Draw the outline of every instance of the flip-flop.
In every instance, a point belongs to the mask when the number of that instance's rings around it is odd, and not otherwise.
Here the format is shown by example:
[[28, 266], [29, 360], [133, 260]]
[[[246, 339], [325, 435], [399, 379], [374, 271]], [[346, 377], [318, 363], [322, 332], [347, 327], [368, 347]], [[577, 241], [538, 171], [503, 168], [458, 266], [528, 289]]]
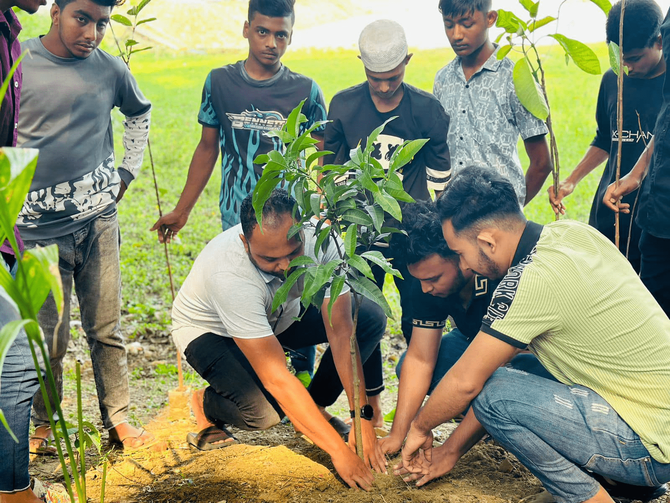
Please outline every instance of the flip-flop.
[[29, 454], [32, 456], [57, 456], [57, 450], [53, 442], [54, 442], [53, 438], [42, 437], [33, 435], [29, 440], [31, 442], [35, 441], [39, 441], [39, 447], [33, 450], [31, 449]]
[[[144, 428], [140, 428], [138, 435], [129, 435], [123, 438], [117, 437], [115, 433], [109, 433], [109, 444], [119, 447], [125, 451], [130, 452], [149, 448], [155, 445], [158, 441], [151, 433], [146, 431]], [[139, 445], [135, 446], [125, 443], [128, 441], [139, 439], [146, 434], [151, 435], [146, 441]]]
[[198, 433], [187, 433], [187, 441], [190, 446], [201, 451], [208, 451], [228, 447], [239, 442], [227, 429], [214, 426], [210, 426], [202, 430]]
[[347, 443], [349, 433], [351, 429], [351, 426], [347, 424], [336, 416], [333, 416], [327, 421], [343, 439]]

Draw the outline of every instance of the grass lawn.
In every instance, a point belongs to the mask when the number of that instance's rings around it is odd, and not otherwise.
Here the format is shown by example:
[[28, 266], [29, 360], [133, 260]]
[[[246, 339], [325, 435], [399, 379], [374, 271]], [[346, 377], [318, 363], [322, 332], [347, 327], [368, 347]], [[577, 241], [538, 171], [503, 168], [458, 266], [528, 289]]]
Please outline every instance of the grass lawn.
[[[151, 139], [152, 149], [164, 212], [170, 211], [176, 203], [185, 181], [191, 156], [199, 139], [201, 127], [197, 122], [202, 86], [210, 69], [245, 58], [243, 52], [226, 52], [215, 54], [177, 54], [150, 51], [136, 55], [131, 65], [142, 90], [153, 103]], [[163, 247], [148, 230], [158, 217], [156, 201], [147, 152], [143, 173], [132, 185], [119, 207], [123, 243], [121, 254], [124, 306], [131, 315], [129, 322], [137, 333], [163, 328], [169, 321], [170, 292]], [[548, 77], [549, 92], [561, 157], [564, 178], [574, 167], [592, 140], [595, 129], [595, 106], [600, 77], [584, 74], [572, 64], [566, 66], [562, 50], [557, 47], [546, 47], [543, 55]], [[192, 213], [189, 222], [180, 234], [181, 242], [170, 246], [173, 271], [177, 288], [187, 275], [193, 261], [206, 243], [220, 231], [218, 203], [220, 172], [217, 166], [209, 184]], [[327, 101], [339, 90], [361, 82], [364, 78], [362, 66], [354, 51], [289, 50], [282, 61], [293, 70], [314, 78], [322, 88]], [[416, 51], [406, 73], [406, 81], [430, 92], [435, 72], [454, 57], [450, 50]], [[581, 183], [567, 202], [570, 218], [586, 221], [593, 195], [602, 170], [600, 169]], [[528, 217], [542, 224], [554, 219], [544, 191], [528, 205], [526, 212]], [[121, 115], [115, 112], [114, 116], [118, 158], [122, 156], [121, 139]], [[34, 27], [25, 15], [20, 18], [26, 25], [26, 34], [34, 35], [46, 31], [44, 26]], [[605, 44], [594, 46], [605, 69], [607, 64]], [[521, 164], [527, 166], [527, 159], [520, 143]], [[109, 31], [105, 46], [111, 51], [112, 35]]]

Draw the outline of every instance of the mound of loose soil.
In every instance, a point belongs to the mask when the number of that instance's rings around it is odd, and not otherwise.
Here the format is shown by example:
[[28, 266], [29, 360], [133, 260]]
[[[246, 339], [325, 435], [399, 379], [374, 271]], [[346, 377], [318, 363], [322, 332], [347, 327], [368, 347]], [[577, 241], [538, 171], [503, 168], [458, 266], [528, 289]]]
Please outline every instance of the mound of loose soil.
[[[376, 474], [374, 490], [366, 492], [348, 489], [337, 476], [328, 456], [318, 448], [297, 437], [291, 425], [280, 425], [265, 432], [234, 432], [243, 443], [215, 451], [203, 452], [190, 450], [185, 441], [186, 434], [196, 428], [192, 421], [184, 419], [173, 421], [165, 411], [147, 427], [160, 440], [154, 448], [120, 456], [109, 463], [104, 500], [109, 503], [130, 501], [149, 502], [197, 501], [202, 502], [310, 502], [314, 501], [351, 503], [366, 502], [445, 502], [458, 503], [473, 502], [506, 503], [540, 491], [540, 484], [519, 463], [498, 446], [488, 442], [477, 446], [459, 463], [452, 473], [420, 489], [406, 483], [400, 477]], [[93, 502], [100, 499], [102, 467], [98, 467], [88, 473], [89, 496]]]

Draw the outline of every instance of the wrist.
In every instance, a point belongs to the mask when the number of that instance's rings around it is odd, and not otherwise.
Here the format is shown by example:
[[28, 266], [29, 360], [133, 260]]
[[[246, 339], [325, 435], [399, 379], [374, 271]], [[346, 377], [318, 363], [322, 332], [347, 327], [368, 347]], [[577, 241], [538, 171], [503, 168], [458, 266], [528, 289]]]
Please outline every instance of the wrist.
[[[365, 421], [370, 421], [373, 419], [374, 415], [374, 411], [371, 405], [369, 404], [365, 404], [359, 409], [360, 411], [360, 416], [361, 418], [367, 420]], [[355, 418], [355, 410], [350, 410], [350, 416], [352, 419]]]

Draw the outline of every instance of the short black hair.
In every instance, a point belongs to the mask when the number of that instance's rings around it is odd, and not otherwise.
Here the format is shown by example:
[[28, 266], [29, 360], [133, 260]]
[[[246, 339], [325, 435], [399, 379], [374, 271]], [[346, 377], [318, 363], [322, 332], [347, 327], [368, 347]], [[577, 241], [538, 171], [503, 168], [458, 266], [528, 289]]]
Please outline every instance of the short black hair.
[[[90, 0], [94, 3], [101, 6], [113, 8], [122, 5], [126, 0]], [[69, 4], [76, 0], [55, 0], [56, 5], [62, 10]]]
[[[663, 21], [663, 13], [655, 0], [626, 0], [624, 16], [624, 29], [623, 52], [651, 47], [658, 39], [660, 32], [660, 27]], [[612, 7], [608, 15], [606, 23], [606, 30], [607, 42], [613, 42], [619, 45], [619, 34], [621, 14], [621, 2], [617, 2]]]
[[451, 181], [436, 203], [441, 221], [450, 220], [456, 233], [460, 233], [465, 230], [478, 233], [482, 227], [492, 225], [502, 228], [508, 228], [508, 222], [526, 222], [512, 183], [492, 168], [482, 167], [468, 167], [459, 172]]
[[[296, 216], [297, 204], [294, 198], [284, 189], [274, 189], [263, 207], [262, 223], [263, 229], [268, 228], [272, 228], [281, 222], [281, 217], [287, 214], [295, 219]], [[252, 204], [252, 200], [253, 192], [245, 197], [242, 203], [240, 213], [240, 217], [243, 233], [247, 241], [250, 239], [254, 229], [257, 225], [256, 214]]]
[[250, 0], [248, 10], [248, 22], [251, 23], [256, 13], [270, 17], [290, 17], [293, 24], [295, 21], [295, 15], [294, 8], [295, 0]]
[[471, 14], [477, 11], [483, 12], [485, 14], [491, 10], [492, 6], [492, 0], [439, 0], [438, 8], [443, 16], [458, 16]]
[[431, 201], [417, 201], [416, 203], [404, 205], [401, 229], [405, 231], [407, 235], [399, 234], [394, 235], [393, 243], [396, 250], [396, 259], [406, 265], [413, 265], [435, 254], [447, 260], [457, 260], [458, 256], [448, 246], [443, 236], [440, 219], [435, 204]]

